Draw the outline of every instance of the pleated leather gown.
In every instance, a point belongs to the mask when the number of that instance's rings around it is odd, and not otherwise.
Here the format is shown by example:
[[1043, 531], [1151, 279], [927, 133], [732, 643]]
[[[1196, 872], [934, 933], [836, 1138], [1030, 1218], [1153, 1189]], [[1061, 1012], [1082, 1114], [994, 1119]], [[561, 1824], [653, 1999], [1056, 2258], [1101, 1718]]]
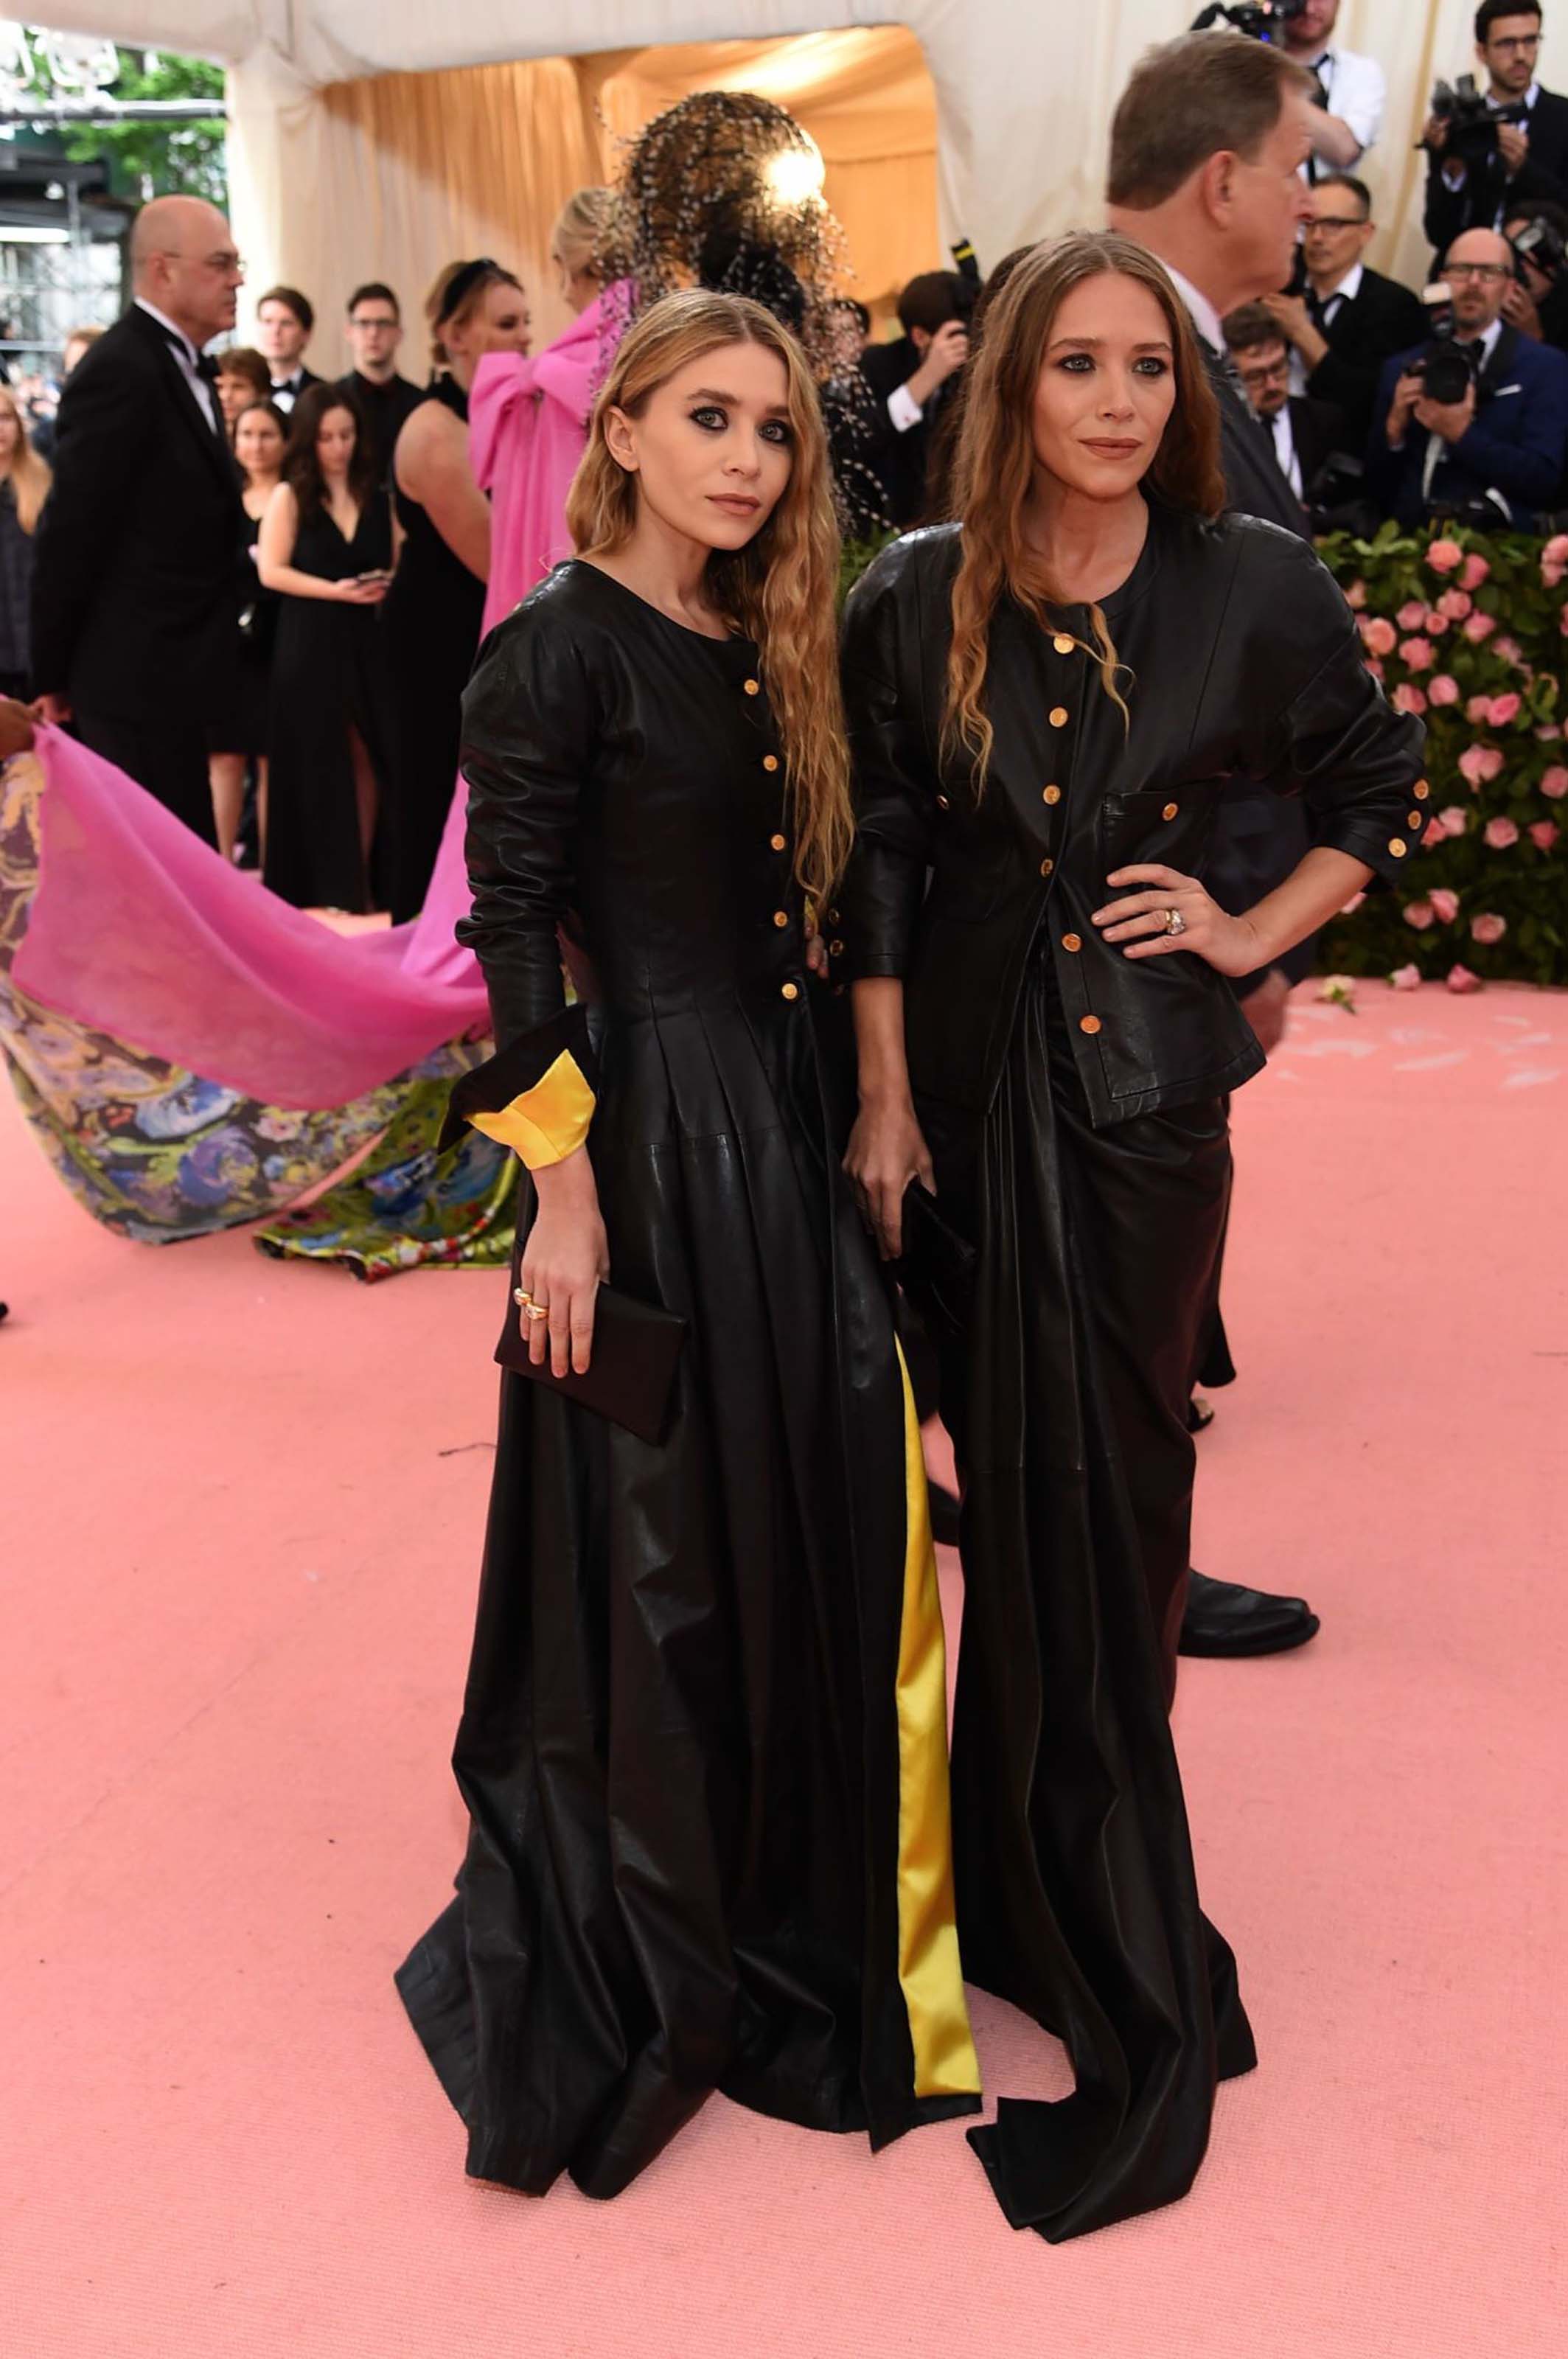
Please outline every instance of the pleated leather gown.
[[[474, 1647], [453, 1765], [472, 1818], [456, 1897], [398, 1973], [406, 2007], [467, 2130], [469, 2172], [540, 2193], [563, 2171], [595, 2197], [621, 2190], [715, 2089], [767, 2114], [884, 2143], [923, 2120], [975, 2111], [977, 2082], [953, 1924], [942, 1646], [918, 1437], [882, 1277], [837, 1164], [784, 805], [782, 759], [753, 646], [685, 629], [588, 564], [562, 565], [487, 640], [463, 708], [474, 912], [463, 929], [487, 973], [498, 1043], [486, 1097], [498, 1135], [567, 1142], [585, 1115], [615, 1287], [689, 1321], [668, 1437], [655, 1447], [527, 1379], [506, 1375]], [[567, 919], [597, 974], [592, 1010], [563, 1010], [556, 926]]]

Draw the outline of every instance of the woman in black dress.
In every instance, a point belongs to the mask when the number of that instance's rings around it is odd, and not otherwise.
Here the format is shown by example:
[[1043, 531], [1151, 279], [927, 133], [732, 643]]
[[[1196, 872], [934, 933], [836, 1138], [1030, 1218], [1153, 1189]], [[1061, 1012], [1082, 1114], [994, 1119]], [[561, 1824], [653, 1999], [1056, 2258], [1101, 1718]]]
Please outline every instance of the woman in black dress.
[[[453, 1103], [528, 1164], [516, 1279], [536, 1364], [589, 1368], [600, 1279], [688, 1322], [665, 1440], [656, 1447], [521, 1374], [506, 1374], [476, 1635], [454, 1765], [473, 1822], [456, 1898], [400, 1970], [403, 2001], [467, 2129], [470, 2172], [542, 2193], [562, 2170], [597, 2197], [621, 2190], [716, 2088], [765, 2114], [885, 2142], [923, 2120], [976, 2110], [977, 2078], [952, 1924], [942, 1636], [918, 1436], [881, 1277], [833, 1150], [803, 896], [827, 889], [851, 834], [832, 625], [836, 558], [822, 419], [804, 357], [758, 305], [693, 290], [654, 305], [623, 343], [597, 410], [568, 516], [580, 549], [490, 635], [463, 707], [474, 913], [460, 929], [485, 969], [499, 1051]], [[564, 1007], [557, 925], [568, 920], [598, 973], [594, 1006]]]
[[[1002, 2102], [996, 2128], [972, 2134], [1009, 2219], [1059, 2240], [1169, 2201], [1186, 2190], [1205, 2150], [1215, 2080], [1256, 2060], [1229, 1951], [1201, 1916], [1168, 1714], [1187, 1570], [1193, 1461], [1186, 1392], [1230, 1183], [1225, 1096], [1265, 1061], [1225, 981], [1265, 966], [1378, 875], [1397, 879], [1423, 826], [1420, 724], [1392, 713], [1363, 664], [1353, 616], [1312, 549], [1290, 534], [1221, 511], [1216, 414], [1185, 310], [1157, 262], [1127, 240], [1079, 234], [1040, 248], [1017, 268], [991, 315], [969, 393], [958, 460], [957, 523], [909, 536], [878, 559], [851, 599], [844, 651], [859, 832], [836, 934], [854, 981], [862, 1107], [847, 1164], [887, 1255], [901, 1253], [943, 1358], [943, 1406], [962, 1471], [965, 1603], [952, 1759], [959, 1927], [967, 1973], [1064, 2039], [1078, 2089], [1059, 2105]], [[1239, 772], [1306, 798], [1316, 843], [1289, 880], [1240, 919], [1221, 912], [1199, 881], [1224, 779]], [[936, 1189], [935, 1216], [976, 1253], [968, 1277], [931, 1273], [932, 1212], [908, 1183]]]
[[25, 701], [31, 695], [30, 605], [35, 532], [52, 480], [49, 467], [33, 448], [20, 404], [8, 386], [0, 383], [0, 693]]
[[237, 607], [238, 650], [234, 706], [226, 719], [214, 724], [209, 765], [218, 850], [225, 860], [234, 856], [245, 801], [247, 774], [254, 766], [256, 823], [261, 844], [265, 846], [272, 663], [279, 603], [278, 594], [262, 587], [258, 569], [258, 544], [262, 520], [280, 481], [289, 426], [281, 412], [267, 399], [245, 405], [230, 422], [234, 451], [243, 479], [242, 502], [245, 516]]
[[456, 788], [461, 700], [477, 651], [490, 560], [490, 510], [474, 477], [468, 452], [468, 394], [480, 357], [493, 351], [528, 352], [530, 342], [528, 305], [517, 279], [492, 261], [485, 258], [447, 266], [426, 299], [435, 374], [424, 397], [399, 429], [393, 462], [394, 497], [404, 544], [383, 619], [394, 699], [394, 762], [387, 813], [385, 869], [387, 900], [395, 924], [419, 914]]
[[263, 876], [268, 887], [297, 905], [364, 911], [371, 907], [370, 866], [378, 803], [388, 776], [388, 683], [378, 613], [392, 574], [392, 522], [387, 495], [375, 483], [355, 397], [339, 386], [308, 386], [294, 406], [282, 475], [260, 528], [258, 567], [262, 585], [282, 598], [273, 660], [267, 836]]

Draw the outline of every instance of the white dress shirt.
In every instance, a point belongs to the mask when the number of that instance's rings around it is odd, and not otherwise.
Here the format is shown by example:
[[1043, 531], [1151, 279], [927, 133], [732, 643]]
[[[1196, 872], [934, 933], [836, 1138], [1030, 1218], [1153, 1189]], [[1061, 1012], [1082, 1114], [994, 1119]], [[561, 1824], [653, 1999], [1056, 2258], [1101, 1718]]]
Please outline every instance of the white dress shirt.
[[1219, 313], [1213, 302], [1188, 280], [1181, 271], [1168, 262], [1162, 262], [1162, 266], [1188, 311], [1193, 326], [1200, 338], [1215, 354], [1224, 355], [1225, 348]]
[[893, 389], [887, 398], [887, 410], [891, 422], [898, 433], [906, 432], [921, 422], [924, 414], [922, 407], [911, 394], [907, 383]]
[[[1381, 128], [1387, 100], [1387, 82], [1383, 68], [1376, 59], [1330, 45], [1314, 60], [1297, 60], [1316, 73], [1325, 91], [1327, 112], [1346, 124], [1357, 141], [1361, 157], [1374, 145]], [[1342, 168], [1332, 165], [1326, 158], [1314, 157], [1307, 169], [1310, 178], [1320, 178]]]
[[171, 348], [176, 363], [201, 409], [209, 428], [215, 433], [218, 429], [216, 408], [212, 387], [200, 375], [198, 350], [182, 329], [146, 299], [137, 297], [135, 302], [163, 329], [171, 341]]
[[[1422, 472], [1422, 495], [1428, 497], [1437, 467], [1452, 447], [1434, 431], [1429, 431]], [[1482, 346], [1479, 367], [1483, 372], [1490, 363], [1502, 332], [1503, 323], [1500, 318], [1491, 324], [1479, 340]], [[1465, 339], [1470, 342], [1477, 340]]]
[[[1468, 168], [1465, 162], [1445, 158], [1442, 167], [1442, 179], [1452, 191], [1463, 187], [1467, 177]], [[1512, 189], [1506, 185], [1490, 226], [1500, 232], [1513, 206]], [[1528, 113], [1532, 114], [1541, 92], [1540, 81], [1532, 80], [1521, 102]], [[1528, 143], [1530, 125], [1528, 119], [1522, 127]]]
[[1293, 437], [1293, 429], [1288, 400], [1272, 418], [1264, 421], [1271, 432], [1276, 461], [1298, 498], [1303, 497], [1302, 473]]

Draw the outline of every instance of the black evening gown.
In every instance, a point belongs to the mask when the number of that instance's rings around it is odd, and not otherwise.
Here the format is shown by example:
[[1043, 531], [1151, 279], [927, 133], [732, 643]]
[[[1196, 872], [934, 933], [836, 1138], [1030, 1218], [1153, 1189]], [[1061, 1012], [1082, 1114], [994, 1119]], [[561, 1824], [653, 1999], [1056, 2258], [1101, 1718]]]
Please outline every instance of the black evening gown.
[[[472, 670], [483, 619], [486, 586], [452, 552], [420, 504], [409, 498], [394, 482], [393, 497], [405, 537], [397, 576], [382, 610], [393, 701], [393, 761], [387, 801], [383, 881], [394, 923], [417, 917], [423, 904], [457, 784], [462, 695]], [[466, 421], [467, 396], [451, 378], [440, 378], [429, 388], [426, 398], [438, 401]]]
[[1144, 553], [1101, 612], [1120, 659], [1121, 705], [1103, 688], [1087, 610], [1063, 607], [1051, 632], [1010, 599], [990, 619], [985, 701], [996, 738], [982, 793], [968, 758], [941, 750], [959, 527], [911, 534], [881, 555], [850, 598], [844, 647], [859, 831], [840, 917], [850, 973], [902, 977], [911, 1089], [934, 1165], [939, 1211], [976, 1249], [971, 1289], [910, 1277], [942, 1357], [942, 1398], [960, 1467], [965, 1595], [952, 1767], [958, 1924], [966, 1973], [1061, 2037], [1074, 2071], [1075, 2093], [1056, 2104], [1000, 2100], [996, 2125], [970, 2133], [1009, 2220], [1060, 2241], [1171, 2201], [1189, 2188], [1206, 2150], [1216, 2081], [1256, 2061], [1231, 1953], [1202, 1916], [1169, 1712], [1188, 1575], [1194, 1448], [1185, 1425], [1190, 1382], [1211, 1321], [1231, 1180], [1226, 1098], [1264, 1060], [1225, 981], [1191, 951], [1132, 962], [1092, 923], [1119, 865], [1152, 860], [1202, 876], [1228, 779], [1301, 796], [1319, 840], [1394, 879], [1423, 825], [1419, 726], [1388, 710], [1336, 584], [1300, 540], [1249, 518], [1208, 525], [1151, 503]]
[[[951, 1902], [942, 1650], [918, 1432], [883, 1278], [841, 1172], [772, 723], [753, 645], [693, 634], [585, 563], [560, 566], [487, 640], [463, 710], [474, 913], [461, 929], [485, 968], [499, 1046], [484, 1084], [492, 1115], [547, 1120], [562, 1090], [594, 1092], [589, 1140], [615, 1287], [689, 1321], [667, 1439], [655, 1447], [528, 1379], [506, 1374], [474, 1646], [453, 1764], [472, 1822], [455, 1897], [398, 1973], [407, 2010], [467, 2130], [469, 2172], [540, 2193], [563, 2171], [596, 2197], [621, 2190], [715, 2089], [762, 2113], [884, 2143], [920, 2122], [978, 2109]], [[569, 918], [598, 977], [593, 1010], [564, 1009], [556, 925]]]
[[244, 539], [240, 557], [236, 663], [234, 702], [228, 712], [212, 725], [212, 751], [264, 759], [269, 752], [272, 668], [281, 598], [261, 585], [255, 559], [261, 520], [245, 513], [243, 521]]
[[[268, 819], [264, 876], [267, 887], [299, 907], [332, 907], [357, 912], [371, 907], [370, 886], [361, 846], [350, 734], [356, 730], [368, 751], [382, 796], [388, 774], [387, 678], [379, 608], [285, 594], [281, 596], [272, 666]], [[334, 582], [391, 566], [391, 510], [384, 491], [367, 493], [352, 539], [347, 539], [322, 507], [302, 519], [290, 562], [299, 571]]]

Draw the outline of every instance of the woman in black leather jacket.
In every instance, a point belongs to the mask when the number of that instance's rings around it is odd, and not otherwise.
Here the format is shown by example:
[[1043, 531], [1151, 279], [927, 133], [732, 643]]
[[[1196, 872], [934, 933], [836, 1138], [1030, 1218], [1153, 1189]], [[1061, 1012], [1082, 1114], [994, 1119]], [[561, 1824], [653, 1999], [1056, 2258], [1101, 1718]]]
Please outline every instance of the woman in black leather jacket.
[[[837, 553], [816, 395], [798, 348], [764, 310], [732, 296], [691, 292], [654, 305], [619, 347], [568, 509], [579, 549], [487, 640], [463, 708], [474, 911], [460, 929], [485, 971], [499, 1053], [454, 1095], [454, 1107], [527, 1162], [515, 1282], [537, 1364], [593, 1373], [599, 1281], [687, 1322], [670, 1417], [657, 1445], [521, 1373], [506, 1375], [478, 1625], [454, 1763], [473, 1821], [457, 1897], [400, 1971], [404, 2003], [468, 2130], [470, 2171], [539, 2193], [563, 2169], [595, 2197], [622, 2190], [716, 2088], [766, 2114], [886, 2142], [920, 2121], [977, 2110], [977, 2076], [953, 1935], [942, 1633], [919, 1440], [884, 1282], [830, 1134], [802, 887], [823, 890], [852, 835], [833, 619]], [[564, 1006], [557, 928], [567, 920], [594, 969], [593, 1007]]]
[[[965, 1606], [952, 1759], [959, 1921], [966, 1973], [1063, 2037], [1078, 2088], [1062, 2105], [1003, 2104], [996, 2129], [971, 2133], [1010, 2219], [1060, 2239], [1171, 2200], [1189, 2186], [1206, 2143], [1214, 2081], [1256, 2060], [1229, 1951], [1199, 1914], [1182, 1797], [1167, 1722], [1188, 1559], [1193, 1462], [1186, 1389], [1231, 1180], [1225, 1096], [1265, 1061], [1226, 981], [1266, 966], [1377, 875], [1399, 876], [1422, 830], [1421, 730], [1385, 704], [1336, 585], [1304, 543], [1257, 519], [1220, 516], [1216, 415], [1184, 310], [1157, 263], [1126, 240], [1081, 234], [1036, 249], [996, 303], [968, 392], [955, 525], [913, 534], [880, 557], [851, 598], [843, 652], [860, 836], [832, 927], [854, 981], [862, 1103], [847, 1166], [888, 1256], [900, 1253], [942, 1350], [943, 1407], [963, 1471]], [[1290, 880], [1241, 919], [1222, 913], [1199, 882], [1223, 781], [1238, 771], [1305, 798], [1315, 842]], [[967, 1277], [955, 1275], [953, 1232], [977, 1249]]]

